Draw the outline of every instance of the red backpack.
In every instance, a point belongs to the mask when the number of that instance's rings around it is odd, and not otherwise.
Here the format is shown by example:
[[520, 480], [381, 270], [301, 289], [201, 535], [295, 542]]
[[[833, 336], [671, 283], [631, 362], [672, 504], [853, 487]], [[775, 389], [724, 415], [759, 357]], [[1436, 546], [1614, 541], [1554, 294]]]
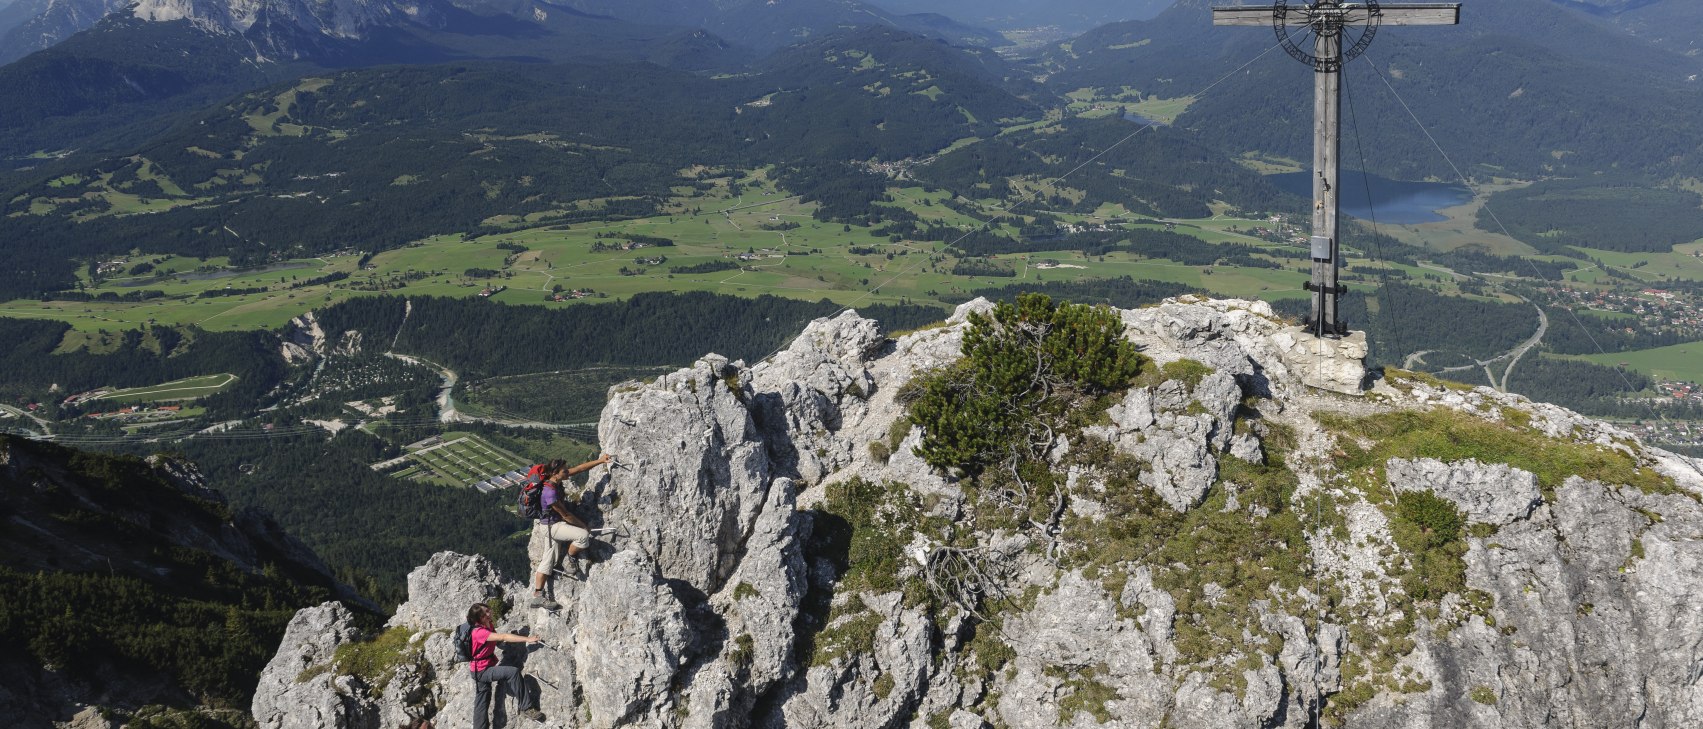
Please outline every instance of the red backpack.
[[517, 511], [520, 517], [527, 519], [536, 520], [543, 517], [543, 510], [541, 504], [544, 465], [540, 464], [532, 467], [528, 472], [526, 481], [522, 483], [517, 496]]

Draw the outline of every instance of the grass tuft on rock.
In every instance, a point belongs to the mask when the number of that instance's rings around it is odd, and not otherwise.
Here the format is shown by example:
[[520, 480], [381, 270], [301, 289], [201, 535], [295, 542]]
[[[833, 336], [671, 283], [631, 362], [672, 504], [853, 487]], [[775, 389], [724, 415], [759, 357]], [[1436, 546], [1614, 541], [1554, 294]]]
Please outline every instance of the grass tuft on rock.
[[[1470, 460], [1509, 465], [1535, 474], [1547, 498], [1568, 478], [1575, 475], [1604, 483], [1632, 486], [1650, 494], [1682, 494], [1672, 479], [1639, 465], [1635, 457], [1623, 451], [1591, 444], [1559, 440], [1530, 429], [1485, 420], [1470, 414], [1444, 407], [1428, 410], [1407, 410], [1354, 418], [1322, 414], [1315, 417], [1324, 427], [1343, 436], [1337, 440], [1345, 455], [1337, 464], [1344, 470], [1373, 469], [1381, 480], [1385, 463], [1391, 458], [1430, 458], [1449, 463]], [[1372, 440], [1371, 448], [1362, 448], [1358, 439]]]

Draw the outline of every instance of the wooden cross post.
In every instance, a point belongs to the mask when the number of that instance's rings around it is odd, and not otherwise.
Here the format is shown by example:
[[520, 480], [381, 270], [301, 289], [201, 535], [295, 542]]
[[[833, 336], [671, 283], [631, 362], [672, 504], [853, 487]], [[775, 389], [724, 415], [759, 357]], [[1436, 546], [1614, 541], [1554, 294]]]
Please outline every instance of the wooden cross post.
[[[1458, 25], [1460, 4], [1384, 4], [1377, 2], [1344, 3], [1339, 0], [1318, 0], [1308, 3], [1213, 8], [1213, 25], [1273, 27], [1290, 55], [1314, 66], [1315, 74], [1315, 108], [1314, 199], [1311, 242], [1312, 278], [1305, 287], [1314, 294], [1308, 329], [1320, 337], [1344, 336], [1349, 331], [1338, 310], [1340, 296], [1346, 289], [1338, 284], [1340, 264], [1338, 232], [1341, 212], [1339, 207], [1341, 78], [1343, 64], [1362, 53], [1380, 25]], [[1344, 30], [1363, 25], [1363, 32], [1348, 49], [1343, 48]], [[1309, 33], [1313, 36], [1310, 49], [1295, 41]]]

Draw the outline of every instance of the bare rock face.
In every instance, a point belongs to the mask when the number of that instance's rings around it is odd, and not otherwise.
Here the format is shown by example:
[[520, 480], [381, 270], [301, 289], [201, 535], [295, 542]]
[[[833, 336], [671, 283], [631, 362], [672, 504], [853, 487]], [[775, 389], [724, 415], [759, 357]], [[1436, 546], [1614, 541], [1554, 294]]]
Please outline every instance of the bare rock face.
[[685, 616], [685, 607], [659, 575], [656, 564], [641, 552], [629, 551], [618, 554], [590, 576], [583, 593], [573, 651], [579, 680], [592, 727], [599, 729], [625, 725], [672, 707], [671, 686], [695, 641]]
[[[1224, 372], [1213, 372], [1191, 390], [1183, 381], [1171, 380], [1156, 387], [1131, 390], [1122, 403], [1108, 411], [1115, 426], [1095, 428], [1094, 432], [1113, 442], [1119, 450], [1146, 461], [1152, 467], [1142, 473], [1140, 481], [1157, 492], [1174, 509], [1183, 513], [1200, 502], [1217, 477], [1217, 455], [1232, 450], [1232, 423], [1244, 393], [1234, 377]], [[1239, 446], [1246, 455], [1258, 454], [1257, 440], [1245, 439]]]
[[1364, 364], [1369, 348], [1365, 332], [1354, 332], [1343, 338], [1321, 338], [1298, 328], [1290, 328], [1278, 333], [1272, 340], [1290, 371], [1297, 373], [1305, 384], [1323, 390], [1353, 395], [1360, 394], [1366, 374]]
[[347, 695], [348, 679], [325, 669], [331, 664], [337, 646], [359, 638], [353, 614], [338, 602], [326, 604], [297, 612], [286, 631], [281, 649], [264, 670], [252, 709], [256, 721], [265, 729], [302, 729], [330, 727], [349, 728], [377, 726], [377, 712], [374, 707]]
[[[652, 383], [616, 386], [600, 423], [600, 442], [618, 461], [592, 471], [582, 504], [608, 532], [584, 560], [585, 575], [553, 578], [559, 612], [525, 608], [526, 587], [482, 558], [440, 553], [409, 577], [410, 597], [389, 624], [408, 646], [385, 676], [334, 676], [320, 669], [340, 644], [363, 639], [335, 604], [301, 612], [262, 681], [253, 708], [262, 727], [375, 727], [424, 718], [459, 727], [471, 708], [472, 684], [451, 658], [448, 634], [475, 600], [503, 606], [502, 630], [541, 636], [541, 645], [509, 648], [503, 657], [532, 676], [550, 727], [954, 727], [1498, 727], [1703, 725], [1703, 541], [1703, 472], [1695, 461], [1641, 446], [1614, 427], [1491, 390], [1442, 387], [1392, 372], [1365, 398], [1347, 362], [1326, 388], [1293, 358], [1298, 342], [1264, 304], [1184, 298], [1120, 314], [1126, 336], [1153, 360], [1148, 374], [1046, 450], [1064, 497], [1051, 528], [1032, 512], [999, 511], [1017, 485], [936, 471], [914, 453], [927, 429], [908, 421], [902, 387], [957, 360], [968, 318], [993, 306], [970, 301], [943, 326], [887, 340], [874, 323], [850, 313], [813, 322], [790, 347], [754, 367], [712, 355]], [[1434, 422], [1468, 424], [1489, 435], [1478, 460], [1453, 460], [1409, 443], [1367, 460], [1381, 445], [1355, 424], [1399, 412], [1418, 428]], [[1435, 493], [1430, 515], [1408, 515], [1395, 506], [1403, 492]], [[1530, 453], [1567, 457], [1589, 471], [1561, 479]]]
[[1528, 518], [1541, 502], [1542, 497], [1535, 475], [1503, 464], [1484, 464], [1471, 460], [1450, 464], [1433, 459], [1398, 459], [1388, 461], [1387, 469], [1392, 487], [1397, 491], [1431, 491], [1458, 504], [1472, 522], [1501, 525]]
[[399, 607], [389, 622], [390, 626], [403, 626], [419, 631], [427, 631], [445, 626], [453, 626], [464, 622], [468, 609], [473, 603], [494, 600], [515, 603], [522, 593], [506, 582], [489, 560], [481, 556], [460, 555], [446, 552], [435, 555], [424, 565], [411, 572], [408, 578], [409, 601]]

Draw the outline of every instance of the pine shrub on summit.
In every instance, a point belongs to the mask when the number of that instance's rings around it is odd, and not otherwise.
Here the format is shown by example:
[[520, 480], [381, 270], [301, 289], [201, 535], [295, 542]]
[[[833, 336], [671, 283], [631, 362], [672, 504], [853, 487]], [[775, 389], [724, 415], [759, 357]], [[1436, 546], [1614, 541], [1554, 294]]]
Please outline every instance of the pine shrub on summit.
[[972, 314], [963, 345], [964, 359], [939, 374], [921, 381], [912, 408], [912, 420], [924, 426], [925, 435], [916, 453], [931, 465], [977, 473], [1000, 457], [1000, 450], [1015, 437], [1028, 438], [1035, 430], [1037, 408], [1061, 401], [1051, 396], [1065, 389], [1091, 398], [1128, 384], [1140, 370], [1143, 359], [1123, 336], [1123, 324], [1111, 309], [1069, 304], [1056, 304], [1043, 294], [1024, 294], [1012, 302], [1002, 302], [986, 317]]

